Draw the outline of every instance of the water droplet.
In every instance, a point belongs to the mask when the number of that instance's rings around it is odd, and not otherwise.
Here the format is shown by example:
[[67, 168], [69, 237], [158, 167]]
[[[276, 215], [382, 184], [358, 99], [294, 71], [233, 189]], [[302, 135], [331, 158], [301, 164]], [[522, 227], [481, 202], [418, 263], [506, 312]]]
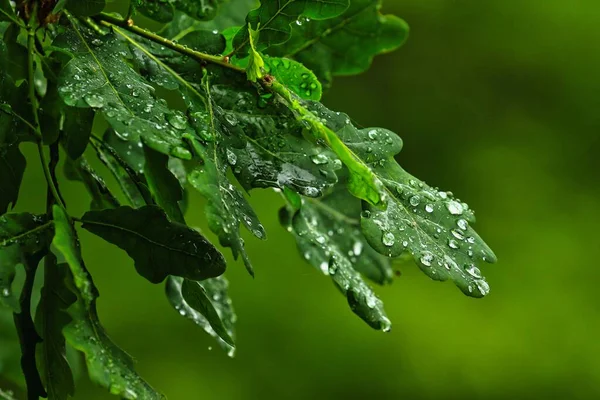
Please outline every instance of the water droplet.
[[424, 253], [420, 258], [420, 262], [425, 266], [430, 267], [434, 259], [433, 255], [430, 253]]
[[105, 104], [104, 100], [101, 96], [94, 94], [89, 94], [84, 97], [84, 99], [89, 106], [93, 108], [102, 108]]
[[166, 118], [170, 125], [179, 130], [183, 130], [186, 129], [187, 125], [187, 120], [184, 114], [178, 111], [170, 114], [167, 114]]
[[461, 215], [463, 212], [463, 207], [459, 202], [452, 200], [448, 202], [447, 202], [446, 206], [449, 212], [454, 215]]
[[448, 246], [453, 249], [458, 249], [459, 247], [457, 243], [454, 239], [450, 239], [448, 242]]
[[319, 266], [320, 270], [325, 274], [329, 274], [329, 263], [325, 261], [323, 261]]
[[451, 229], [451, 234], [457, 239], [462, 240], [464, 239], [464, 235], [462, 231], [459, 229], [453, 229], [452, 231]]
[[481, 279], [482, 277], [481, 271], [473, 264], [465, 266], [465, 271], [471, 276], [478, 279]]
[[486, 296], [490, 291], [490, 287], [488, 283], [485, 280], [482, 279], [475, 281], [475, 285], [476, 284], [479, 291], [483, 296]]
[[389, 247], [393, 246], [395, 242], [395, 238], [394, 234], [390, 232], [385, 232], [387, 233], [384, 233], [382, 238], [382, 242], [385, 246]]
[[226, 154], [229, 165], [235, 166], [237, 162], [237, 157], [235, 153], [228, 148], [227, 147]]
[[369, 219], [371, 216], [371, 212], [368, 210], [364, 210], [363, 212], [362, 210], [361, 216], [362, 218]]
[[468, 222], [464, 219], [459, 219], [457, 222], [457, 226], [464, 231], [465, 230], [467, 230], [468, 226]]
[[359, 256], [362, 252], [363, 247], [363, 243], [359, 241], [356, 241], [353, 246], [353, 250], [354, 255]]
[[127, 132], [119, 132], [115, 130], [114, 132], [116, 136], [120, 139], [124, 141], [128, 141], [131, 135]]
[[1, 293], [2, 297], [9, 297], [11, 293], [9, 288], [3, 288]]
[[429, 213], [432, 213], [434, 210], [434, 208], [432, 204], [427, 204], [425, 207], [425, 211]]
[[320, 153], [311, 157], [312, 162], [317, 165], [321, 165], [326, 164], [329, 162], [329, 158], [324, 154]]
[[377, 131], [375, 129], [368, 131], [368, 137], [372, 140], [376, 140], [377, 138]]
[[420, 202], [420, 196], [416, 195], [415, 195], [411, 197], [409, 201], [412, 206], [418, 206]]

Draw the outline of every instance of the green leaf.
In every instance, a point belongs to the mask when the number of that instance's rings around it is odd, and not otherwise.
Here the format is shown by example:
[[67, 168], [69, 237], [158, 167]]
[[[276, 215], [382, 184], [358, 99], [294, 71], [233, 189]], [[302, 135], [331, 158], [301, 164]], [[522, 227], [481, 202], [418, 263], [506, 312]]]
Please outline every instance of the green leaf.
[[[337, 217], [332, 215], [331, 210], [327, 209], [323, 212], [318, 208], [317, 202], [311, 203], [303, 201], [300, 210], [282, 209], [280, 213], [281, 222], [291, 232], [295, 235], [299, 250], [309, 262], [325, 274], [330, 276], [337, 287], [346, 297], [351, 309], [355, 313], [374, 329], [380, 329], [387, 332], [391, 329], [391, 323], [385, 313], [382, 302], [376, 296], [372, 290], [363, 280], [353, 265], [359, 262], [354, 251], [354, 242], [351, 238], [350, 245], [345, 234], [355, 235], [357, 242], [364, 246], [364, 240], [356, 233], [356, 227], [348, 226], [348, 221], [344, 219], [338, 227], [342, 232], [336, 231], [336, 236], [328, 234], [334, 226], [331, 219]], [[350, 232], [346, 232], [342, 230], [347, 228]]]
[[239, 227], [242, 222], [258, 239], [266, 239], [266, 234], [264, 228], [250, 205], [237, 188], [230, 183], [226, 175], [227, 167], [226, 157], [222, 148], [218, 148], [212, 143], [206, 148], [192, 138], [189, 139], [196, 156], [202, 161], [191, 169], [188, 175], [188, 181], [195, 189], [207, 199], [206, 214], [210, 229], [218, 235], [221, 245], [231, 247], [235, 259], [241, 254], [245, 265], [250, 274], [254, 275], [252, 265], [244, 247], [244, 243], [239, 231]]
[[6, 46], [6, 73], [11, 76], [14, 81], [18, 81], [27, 79], [27, 66], [28, 54], [25, 46], [23, 45], [25, 41], [23, 38], [27, 34], [25, 30], [16, 24], [10, 24], [4, 34], [4, 42]]
[[54, 41], [54, 45], [71, 53], [73, 57], [63, 68], [59, 77], [59, 91], [65, 103], [71, 107], [92, 108], [100, 112], [120, 136], [135, 141], [141, 137], [145, 144], [160, 152], [185, 159], [191, 158], [189, 151], [182, 147], [181, 134], [193, 132], [187, 121], [178, 114], [170, 110], [165, 101], [154, 96], [154, 89], [124, 60], [132, 57], [128, 46], [111, 33], [104, 36], [98, 36], [73, 22], [72, 27]]
[[[263, 69], [265, 65], [263, 60], [261, 56], [255, 47], [255, 43], [258, 43], [259, 37], [259, 31], [255, 30], [248, 26], [250, 51], [249, 50], [248, 62], [246, 68], [246, 72], [248, 80], [252, 82], [256, 82], [259, 78], [260, 79], [264, 76]], [[260, 28], [260, 23], [257, 27]]]
[[274, 76], [277, 80], [303, 99], [319, 101], [322, 95], [322, 85], [313, 72], [300, 63], [291, 59], [285, 58], [269, 57], [264, 57], [266, 65], [265, 71]]
[[229, 282], [223, 276], [198, 282], [176, 277], [169, 277], [167, 281], [166, 292], [170, 302], [180, 315], [190, 320], [200, 327], [210, 335], [216, 338], [222, 348], [227, 351], [229, 355], [233, 356], [235, 349], [233, 338], [234, 334], [234, 323], [236, 318], [227, 291]]
[[197, 30], [216, 30], [221, 32], [231, 27], [238, 27], [244, 25], [246, 16], [249, 12], [257, 6], [259, 0], [230, 0], [221, 5], [215, 18], [209, 21], [200, 21], [189, 16], [182, 12], [176, 12], [171, 22], [160, 32], [162, 36], [169, 38], [182, 37], [188, 33]]
[[224, 76], [211, 85], [211, 97], [215, 111], [213, 115], [218, 131], [223, 132], [223, 136], [228, 139], [227, 160], [238, 180], [245, 189], [274, 187], [280, 189], [289, 188], [306, 196], [313, 197], [321, 196], [324, 190], [338, 182], [335, 171], [341, 168], [341, 163], [328, 149], [307, 140], [303, 136], [304, 125], [298, 121], [285, 105], [274, 101], [262, 104], [255, 90], [242, 81], [238, 82], [230, 77]]
[[168, 168], [169, 157], [146, 147], [144, 147], [145, 161], [144, 173], [146, 177], [150, 191], [157, 204], [162, 208], [171, 220], [185, 225], [184, 217], [179, 205], [179, 202], [183, 200], [183, 190], [179, 181]]
[[[354, 269], [373, 281], [380, 284], [391, 283], [393, 274], [389, 258], [378, 253], [369, 245], [361, 230], [360, 224], [361, 204], [360, 200], [352, 196], [344, 187], [344, 182], [337, 185], [322, 198], [314, 199], [303, 198], [299, 204], [280, 210], [282, 223], [288, 223], [292, 220], [291, 210], [299, 211], [310, 224], [318, 227], [319, 231], [338, 247], [341, 254], [348, 254], [348, 259]], [[299, 243], [299, 250], [304, 259], [327, 275], [329, 274], [329, 256], [323, 252], [320, 246], [301, 246], [305, 244], [301, 239]]]
[[0, 0], [0, 21], [16, 21], [17, 19], [15, 15], [12, 7], [9, 0]]
[[382, 0], [353, 0], [347, 10], [338, 17], [320, 21], [314, 20], [300, 20], [301, 24], [293, 24], [291, 38], [284, 43], [270, 48], [266, 53], [276, 56], [296, 59], [314, 72], [328, 88], [334, 75], [349, 75], [361, 73], [368, 69], [375, 55], [394, 50], [403, 44], [408, 37], [409, 27], [402, 19], [392, 15], [382, 15], [380, 11]]
[[23, 138], [20, 132], [23, 128], [22, 124], [16, 116], [16, 111], [9, 103], [20, 97], [21, 93], [18, 92], [13, 80], [7, 73], [8, 54], [4, 42], [0, 41], [0, 180], [2, 188], [0, 192], [0, 215], [4, 214], [12, 206], [14, 206], [17, 200], [26, 165], [26, 161], [19, 148], [19, 145]]
[[134, 371], [132, 359], [112, 342], [99, 322], [96, 309], [96, 300], [99, 295], [90, 275], [82, 261], [79, 243], [74, 229], [65, 212], [58, 206], [54, 206], [53, 213], [56, 230], [53, 245], [64, 257], [69, 267], [72, 276], [67, 278], [67, 285], [78, 298], [67, 310], [72, 319], [70, 323], [64, 327], [63, 332], [66, 341], [77, 350], [83, 352], [85, 356], [88, 373], [92, 381], [108, 389], [110, 393], [125, 399], [147, 400], [164, 399], [164, 397], [155, 391]]
[[168, 22], [173, 19], [176, 9], [190, 16], [191, 18], [199, 20], [210, 20], [216, 16], [219, 5], [223, 0], [134, 0], [135, 8], [148, 17], [160, 22]]
[[64, 116], [63, 129], [63, 145], [69, 157], [74, 160], [80, 157], [84, 153], [89, 141], [92, 129], [94, 118], [94, 111], [90, 109], [85, 109], [70, 107], [64, 107], [63, 110]]
[[96, 15], [102, 12], [106, 5], [106, 0], [67, 0], [66, 9], [75, 15], [84, 17]]
[[36, 310], [35, 325], [43, 340], [38, 356], [38, 365], [49, 399], [65, 400], [74, 395], [75, 387], [73, 375], [66, 356], [66, 345], [62, 330], [71, 320], [66, 311], [69, 305], [75, 302], [76, 298], [73, 294], [65, 285], [65, 280], [69, 273], [67, 264], [57, 264], [55, 256], [49, 254], [46, 258], [44, 273], [44, 286], [41, 292], [41, 299]]
[[371, 246], [382, 254], [394, 257], [408, 251], [417, 262], [423, 272], [435, 280], [451, 279], [465, 294], [476, 297], [485, 296], [489, 291], [489, 286], [476, 265], [483, 261], [492, 263], [496, 261], [496, 256], [469, 224], [476, 221], [473, 213], [466, 204], [446, 193], [431, 187], [404, 171], [393, 158], [402, 149], [402, 141], [392, 132], [379, 128], [356, 129], [345, 115], [331, 112], [319, 103], [311, 103], [312, 112], [325, 118], [329, 129], [333, 130], [357, 158], [366, 165], [383, 185], [382, 194], [387, 202], [385, 206], [365, 203], [361, 221], [362, 229]]
[[88, 163], [86, 158], [83, 156], [76, 160], [66, 159], [64, 166], [65, 175], [68, 179], [82, 182], [92, 198], [90, 209], [94, 210], [99, 210], [107, 208], [114, 208], [119, 207], [120, 204], [107, 187], [102, 177], [97, 174]]
[[342, 14], [349, 6], [349, 0], [290, 0], [272, 1], [262, 1], [260, 7], [250, 12], [246, 18], [246, 23], [235, 37], [233, 42], [234, 52], [244, 54], [248, 51], [248, 46], [250, 40], [248, 26], [259, 31], [260, 39], [256, 44], [258, 51], [263, 51], [269, 47], [289, 40], [292, 30], [291, 25], [297, 21], [301, 16], [312, 19], [319, 20], [333, 18]]
[[[35, 358], [37, 345], [42, 341], [36, 330], [31, 315], [31, 298], [36, 271], [40, 261], [48, 252], [53, 233], [52, 228], [52, 223], [44, 217], [24, 213], [22, 214], [8, 214], [0, 218], [0, 301], [13, 309], [14, 313], [14, 320], [21, 346], [21, 365], [27, 386], [28, 394], [31, 398], [45, 397], [46, 395], [37, 367]], [[25, 281], [18, 303], [13, 296], [11, 288], [15, 273], [15, 269], [18, 264], [22, 264], [25, 268]]]
[[137, 209], [126, 206], [117, 209], [87, 212], [82, 218], [83, 228], [126, 251], [135, 262], [135, 266], [138, 273], [153, 283], [160, 283], [169, 275], [179, 276], [195, 280], [200, 280], [221, 275], [225, 270], [225, 262], [220, 252], [211, 245], [209, 241], [196, 231], [182, 224], [169, 221], [164, 211], [155, 206], [147, 206]]
[[140, 160], [135, 160], [136, 170], [124, 157], [136, 156], [135, 152], [143, 144], [138, 140], [137, 142], [119, 138], [114, 131], [109, 130], [105, 133], [103, 142], [94, 140], [93, 145], [99, 158], [111, 172], [120, 186], [122, 191], [132, 205], [136, 208], [149, 204], [153, 204], [153, 200], [142, 175], [144, 166]]
[[0, 303], [10, 307], [15, 312], [20, 312], [18, 298], [12, 294], [12, 284], [18, 264], [29, 265], [33, 268], [48, 251], [53, 234], [53, 224], [44, 217], [25, 213], [20, 214], [6, 214], [0, 218]]

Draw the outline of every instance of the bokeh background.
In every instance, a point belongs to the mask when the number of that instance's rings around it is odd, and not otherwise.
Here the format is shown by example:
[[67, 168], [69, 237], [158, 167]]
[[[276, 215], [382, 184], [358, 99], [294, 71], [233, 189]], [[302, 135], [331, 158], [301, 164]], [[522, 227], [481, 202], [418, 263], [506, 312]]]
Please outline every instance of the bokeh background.
[[[493, 292], [480, 301], [463, 296], [451, 283], [434, 283], [409, 264], [401, 267], [402, 275], [390, 286], [377, 289], [395, 326], [389, 334], [373, 331], [353, 314], [329, 280], [300, 259], [292, 237], [280, 227], [276, 216], [281, 200], [271, 191], [253, 191], [251, 198], [270, 236], [264, 243], [247, 236], [247, 247], [256, 269], [256, 279], [251, 279], [240, 263], [231, 262], [227, 273], [237, 314], [237, 356], [230, 360], [206, 334], [170, 309], [162, 290], [137, 276], [125, 252], [82, 234], [85, 256], [101, 293], [98, 311], [111, 337], [137, 359], [137, 371], [172, 400], [203, 399], [529, 399], [600, 399], [600, 306], [599, 285], [600, 161], [600, 3], [595, 0], [385, 0], [383, 11], [403, 17], [411, 25], [411, 38], [400, 51], [377, 58], [368, 74], [338, 79], [323, 101], [332, 109], [347, 112], [361, 126], [382, 126], [399, 133], [406, 145], [397, 159], [407, 170], [435, 186], [451, 190], [478, 212], [477, 230], [497, 253], [500, 263], [484, 268]], [[33, 165], [24, 185], [19, 209], [44, 206], [39, 194], [42, 175]], [[76, 399], [110, 399], [108, 394], [81, 377]], [[204, 228], [202, 201], [193, 196], [188, 216], [190, 223]], [[72, 198], [83, 189], [76, 185], [64, 185]], [[12, 332], [0, 332], [0, 344], [11, 341]], [[8, 352], [8, 346], [0, 345], [0, 355]]]

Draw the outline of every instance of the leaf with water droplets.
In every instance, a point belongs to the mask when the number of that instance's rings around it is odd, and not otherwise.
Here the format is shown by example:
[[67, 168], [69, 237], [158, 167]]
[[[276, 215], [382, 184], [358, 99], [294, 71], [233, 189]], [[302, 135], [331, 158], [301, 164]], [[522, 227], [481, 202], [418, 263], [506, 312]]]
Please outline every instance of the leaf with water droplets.
[[224, 276], [200, 281], [193, 281], [177, 277], [169, 277], [166, 286], [167, 297], [174, 308], [178, 311], [180, 315], [190, 320], [200, 327], [217, 340], [219, 344], [230, 356], [234, 356], [235, 348], [233, 339], [236, 316], [227, 292], [228, 282]]
[[332, 112], [317, 102], [308, 106], [315, 113], [325, 118], [327, 126], [335, 132], [351, 152], [368, 167], [382, 184], [382, 197], [386, 203], [381, 205], [363, 204], [367, 213], [363, 214], [361, 223], [363, 231], [371, 246], [382, 254], [395, 257], [406, 251], [410, 252], [421, 268], [427, 275], [436, 280], [451, 279], [465, 294], [476, 297], [485, 296], [489, 291], [489, 286], [480, 274], [476, 266], [480, 261], [495, 262], [497, 258], [492, 251], [468, 224], [475, 221], [474, 215], [467, 205], [447, 194], [431, 187], [404, 171], [393, 158], [402, 148], [402, 140], [392, 132], [379, 128], [356, 129], [345, 115]]
[[163, 99], [158, 99], [154, 94], [154, 88], [131, 67], [127, 62], [132, 56], [128, 46], [117, 35], [110, 33], [104, 36], [100, 36], [73, 22], [72, 27], [55, 39], [54, 45], [74, 55], [62, 68], [59, 78], [59, 92], [63, 100], [68, 106], [93, 109], [101, 113], [117, 133], [135, 143], [140, 139], [150, 147], [162, 153], [189, 160], [191, 154], [182, 146], [181, 137], [184, 133], [191, 133], [192, 129], [185, 119], [175, 126], [170, 119], [175, 114]]
[[[142, 161], [137, 158], [143, 159], [143, 155], [139, 155], [142, 145], [141, 141], [131, 142], [118, 138], [118, 136], [113, 130], [109, 130], [105, 133], [103, 141], [93, 142], [94, 147], [99, 158], [111, 172], [120, 186], [122, 191], [133, 206], [138, 208], [148, 204], [153, 204], [152, 196], [144, 182]], [[131, 165], [135, 165], [136, 169]]]
[[48, 251], [53, 235], [53, 225], [46, 217], [26, 213], [6, 214], [0, 217], [0, 303], [11, 308], [14, 312], [19, 312], [19, 300], [12, 292], [12, 285], [17, 265], [27, 263], [36, 265]]
[[44, 276], [44, 285], [41, 291], [41, 298], [35, 314], [35, 325], [42, 339], [41, 350], [38, 354], [38, 365], [49, 399], [65, 400], [74, 395], [75, 387], [73, 375], [66, 356], [66, 346], [62, 330], [71, 320], [66, 311], [69, 306], [76, 300], [76, 296], [66, 287], [65, 282], [69, 277], [68, 264], [56, 264], [56, 257], [52, 254], [48, 254], [45, 259]]
[[65, 8], [69, 11], [75, 15], [84, 17], [88, 16], [92, 16], [101, 13], [106, 5], [106, 0], [67, 0]]
[[234, 52], [246, 55], [249, 46], [249, 32], [248, 27], [255, 29], [260, 33], [260, 39], [256, 44], [258, 51], [263, 51], [271, 46], [286, 42], [290, 37], [292, 29], [291, 25], [296, 23], [303, 17], [318, 20], [322, 20], [339, 16], [349, 7], [349, 0], [291, 0], [271, 1], [262, 1], [260, 7], [250, 12], [246, 18], [246, 22], [234, 38], [233, 44]]
[[168, 168], [168, 156], [159, 153], [144, 145], [145, 164], [144, 172], [148, 185], [150, 191], [157, 204], [162, 208], [171, 220], [185, 225], [184, 217], [178, 202], [183, 201], [183, 189], [179, 181]]
[[343, 14], [333, 18], [322, 20], [313, 20], [298, 24], [292, 24], [291, 39], [282, 44], [269, 48], [266, 52], [270, 55], [292, 58], [300, 62], [315, 73], [326, 87], [330, 86], [333, 75], [349, 75], [361, 73], [368, 69], [375, 55], [391, 51], [402, 45], [408, 36], [408, 25], [397, 16], [380, 14], [382, 0], [352, 0], [349, 8]]
[[256, 7], [257, 0], [230, 0], [221, 5], [215, 18], [209, 21], [203, 21], [195, 19], [182, 12], [176, 11], [174, 16], [171, 22], [165, 26], [161, 33], [164, 37], [173, 38], [179, 37], [181, 33], [199, 30], [216, 30], [220, 32], [232, 27], [238, 27], [244, 25], [246, 16], [252, 9]]
[[63, 334], [68, 344], [85, 355], [88, 373], [92, 381], [108, 389], [110, 393], [125, 399], [138, 400], [161, 400], [165, 398], [158, 393], [135, 372], [132, 358], [112, 342], [99, 322], [96, 307], [98, 292], [90, 275], [83, 262], [79, 242], [73, 226], [65, 212], [59, 206], [54, 206], [53, 214], [56, 233], [52, 244], [60, 253], [66, 261], [71, 272], [66, 278], [66, 285], [77, 298], [66, 310], [73, 320], [63, 328]]
[[210, 86], [214, 110], [213, 116], [218, 128], [223, 134], [232, 156], [228, 157], [228, 161], [235, 175], [245, 189], [274, 187], [281, 189], [287, 187], [306, 196], [313, 197], [321, 196], [324, 190], [337, 182], [336, 170], [341, 169], [341, 164], [335, 155], [326, 148], [305, 139], [303, 135], [304, 125], [297, 120], [287, 107], [277, 102], [271, 102], [261, 105], [261, 99], [252, 88], [244, 82], [237, 83], [230, 78], [225, 81], [215, 78], [216, 82]]
[[163, 210], [155, 206], [145, 206], [136, 210], [125, 205], [119, 208], [88, 212], [82, 217], [83, 227], [96, 235], [126, 251], [135, 262], [135, 266], [138, 273], [153, 283], [160, 283], [169, 275], [181, 276], [194, 280], [200, 280], [221, 275], [225, 270], [225, 262], [220, 252], [205, 238], [198, 232], [182, 224], [170, 221]]
[[0, 40], [0, 180], [2, 188], [0, 191], [0, 216], [8, 211], [10, 207], [14, 207], [17, 200], [26, 165], [26, 161], [18, 146], [24, 138], [21, 132], [25, 129], [16, 116], [17, 109], [13, 108], [11, 103], [18, 99], [22, 98], [22, 94], [15, 86], [13, 78], [8, 75], [8, 71], [7, 64], [9, 59], [6, 46], [4, 42]]
[[197, 20], [209, 20], [215, 17], [220, 4], [224, 0], [133, 0], [133, 4], [137, 10], [148, 17], [160, 22], [168, 22], [173, 19], [176, 10], [184, 13]]
[[90, 209], [95, 210], [99, 210], [107, 208], [115, 208], [119, 206], [119, 202], [110, 191], [103, 180], [88, 163], [86, 158], [83, 156], [76, 160], [66, 159], [64, 166], [65, 176], [69, 179], [75, 181], [80, 181], [85, 187], [92, 198]]
[[[304, 216], [332, 243], [339, 247], [341, 253], [346, 254], [354, 269], [378, 284], [391, 283], [393, 275], [390, 259], [376, 252], [368, 243], [361, 230], [360, 224], [361, 206], [360, 200], [353, 196], [345, 189], [345, 178], [322, 197], [314, 199], [305, 198], [297, 205], [291, 208], [301, 208]], [[304, 259], [327, 274], [328, 268], [321, 268], [329, 261], [323, 255], [321, 248], [309, 247], [305, 249], [299, 249]], [[283, 221], [289, 221], [289, 209], [283, 208], [281, 212]]]
[[218, 148], [211, 142], [205, 147], [193, 138], [189, 138], [191, 146], [194, 150], [195, 154], [199, 161], [189, 170], [188, 181], [193, 187], [209, 201], [206, 207], [206, 215], [210, 229], [218, 235], [221, 245], [230, 247], [235, 259], [240, 254], [249, 273], [253, 275], [253, 268], [244, 247], [244, 242], [239, 231], [241, 223], [259, 239], [266, 239], [266, 233], [256, 214], [243, 195], [227, 178], [227, 157], [223, 148]]
[[[344, 197], [343, 191], [333, 195], [329, 199], [330, 204], [304, 199], [299, 210], [289, 205], [280, 211], [280, 221], [295, 236], [299, 250], [306, 260], [325, 274], [330, 276], [337, 287], [346, 297], [351, 309], [355, 313], [373, 328], [387, 331], [391, 330], [391, 322], [387, 317], [383, 308], [383, 303], [376, 296], [372, 290], [363, 280], [358, 270], [370, 270], [374, 266], [366, 266], [365, 263], [377, 262], [386, 275], [389, 267], [384, 259], [365, 247], [366, 244], [356, 224], [358, 221], [347, 216], [343, 212], [331, 208], [334, 204], [338, 206], [343, 205], [337, 202]], [[362, 243], [355, 248], [355, 242]], [[355, 249], [359, 255], [354, 254]], [[351, 206], [346, 210], [352, 210]]]

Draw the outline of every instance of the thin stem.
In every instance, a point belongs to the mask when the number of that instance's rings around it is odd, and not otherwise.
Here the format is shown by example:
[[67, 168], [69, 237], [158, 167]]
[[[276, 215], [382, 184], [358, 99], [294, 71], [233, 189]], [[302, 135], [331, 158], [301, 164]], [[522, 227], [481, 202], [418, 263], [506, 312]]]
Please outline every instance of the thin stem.
[[28, 29], [28, 80], [29, 98], [34, 119], [33, 129], [37, 140], [37, 147], [45, 177], [50, 190], [58, 204], [64, 209], [65, 207], [54, 181], [44, 149], [43, 142], [43, 137], [40, 126], [39, 114], [38, 113], [39, 105], [35, 89], [34, 76], [35, 35], [35, 30], [31, 25]]
[[216, 56], [197, 51], [156, 34], [152, 32], [134, 25], [131, 19], [126, 20], [120, 19], [105, 13], [103, 13], [96, 17], [103, 23], [108, 26], [114, 25], [122, 28], [128, 31], [169, 48], [180, 53], [188, 56], [198, 61], [218, 65], [241, 73], [245, 73], [245, 69], [234, 65], [226, 61], [226, 58], [220, 56]]
[[2, 14], [6, 17], [11, 21], [19, 26], [23, 28], [25, 28], [25, 26], [22, 22], [17, 19], [12, 15], [2, 9], [0, 9], [0, 14]]

